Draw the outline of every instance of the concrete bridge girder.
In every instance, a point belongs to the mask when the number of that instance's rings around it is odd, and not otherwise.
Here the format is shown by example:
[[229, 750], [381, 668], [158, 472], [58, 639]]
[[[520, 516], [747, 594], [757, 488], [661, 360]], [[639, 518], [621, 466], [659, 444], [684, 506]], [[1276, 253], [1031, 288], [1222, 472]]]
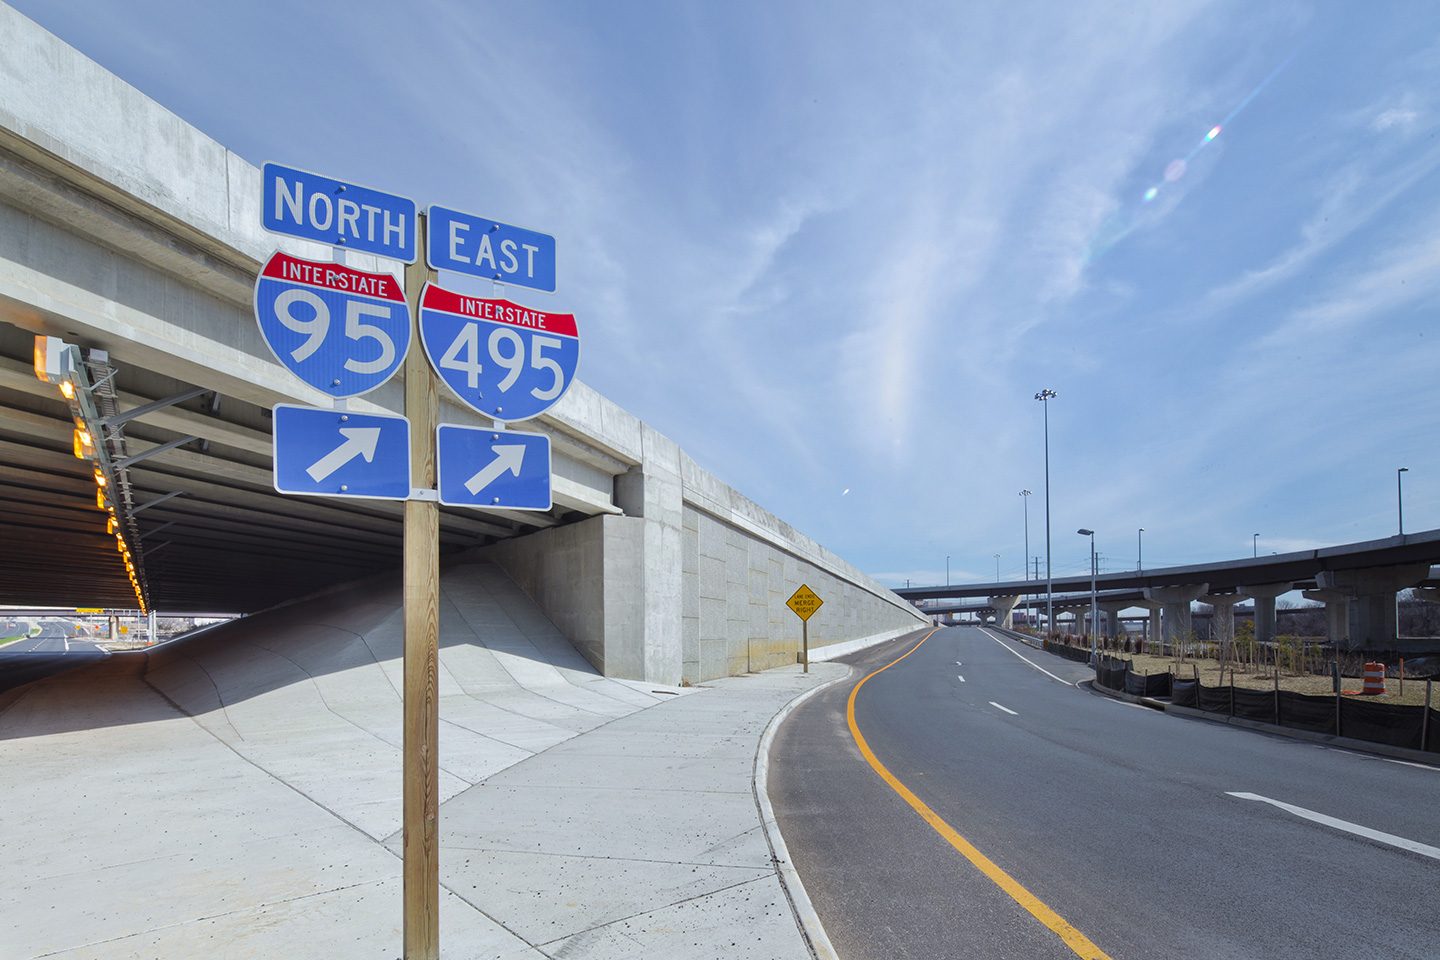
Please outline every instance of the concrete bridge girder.
[[1187, 637], [1192, 629], [1191, 603], [1208, 592], [1209, 583], [1159, 587], [1145, 587], [1143, 591], [1146, 599], [1162, 605], [1160, 631], [1164, 639], [1173, 641]]

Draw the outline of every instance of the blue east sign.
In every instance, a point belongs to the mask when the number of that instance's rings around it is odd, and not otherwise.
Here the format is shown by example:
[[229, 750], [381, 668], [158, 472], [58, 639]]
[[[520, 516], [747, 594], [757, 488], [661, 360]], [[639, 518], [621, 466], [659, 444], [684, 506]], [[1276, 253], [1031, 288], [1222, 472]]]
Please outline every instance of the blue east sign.
[[416, 203], [408, 198], [267, 162], [262, 168], [263, 198], [262, 222], [265, 229], [271, 232], [374, 254], [408, 263], [416, 262]]
[[549, 437], [543, 434], [442, 424], [436, 430], [436, 465], [439, 502], [446, 505], [547, 512], [552, 507], [551, 484], [551, 449]]
[[553, 236], [431, 204], [428, 210], [427, 264], [432, 268], [467, 274], [550, 293], [556, 291], [556, 244]]
[[279, 403], [272, 408], [275, 489], [283, 494], [404, 500], [410, 496], [410, 424], [404, 416], [365, 414]]

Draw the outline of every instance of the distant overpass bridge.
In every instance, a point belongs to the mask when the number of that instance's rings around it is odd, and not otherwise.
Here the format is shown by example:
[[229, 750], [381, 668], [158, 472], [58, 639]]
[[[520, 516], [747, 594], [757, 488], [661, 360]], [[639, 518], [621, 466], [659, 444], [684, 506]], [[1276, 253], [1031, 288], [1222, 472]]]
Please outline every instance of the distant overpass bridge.
[[[9, 8], [0, 7], [0, 36], [8, 68], [0, 73], [0, 541], [0, 604], [154, 609], [170, 613], [251, 612], [399, 567], [402, 541], [401, 503], [279, 495], [272, 481], [271, 407], [279, 401], [329, 407], [332, 401], [275, 363], [256, 326], [251, 299], [258, 267], [276, 247], [310, 260], [330, 260], [331, 248], [269, 235], [260, 228], [261, 171]], [[581, 382], [549, 413], [525, 425], [553, 440], [554, 508], [544, 513], [441, 507], [439, 525], [441, 562], [464, 555], [500, 564], [595, 666], [612, 676], [679, 684], [794, 661], [801, 626], [783, 603], [803, 581], [827, 601], [808, 627], [814, 646], [911, 630], [924, 619], [909, 603], [701, 469], [678, 445]], [[37, 334], [80, 348], [79, 397], [68, 398], [33, 370]], [[348, 404], [357, 412], [399, 413], [404, 405], [403, 376]], [[489, 427], [490, 421], [449, 398], [441, 400], [440, 422]], [[101, 446], [112, 471], [75, 455], [77, 426]], [[400, 264], [352, 253], [347, 262], [364, 271], [401, 273]], [[115, 521], [97, 506], [97, 475], [106, 481]], [[127, 552], [137, 573], [133, 588], [123, 559]], [[414, 195], [414, 184], [379, 185]]]
[[[1233, 605], [1246, 600], [1254, 601], [1257, 638], [1272, 640], [1276, 632], [1275, 598], [1294, 590], [1326, 605], [1328, 641], [1344, 646], [1387, 647], [1399, 645], [1395, 606], [1397, 591], [1413, 588], [1422, 599], [1440, 600], [1440, 570], [1432, 571], [1432, 564], [1440, 564], [1440, 529], [1387, 538], [1277, 555], [1144, 570], [1103, 573], [1094, 577], [1098, 605], [1113, 625], [1121, 610], [1139, 606], [1151, 611], [1155, 634], [1173, 638], [1189, 632], [1191, 604], [1197, 601], [1213, 605], [1220, 636], [1233, 636]], [[1043, 611], [1046, 605], [1047, 582], [1038, 580], [1004, 581], [899, 588], [895, 592], [910, 600], [986, 598], [984, 604], [958, 603], [952, 609], [991, 613], [1006, 622], [1017, 605]], [[1089, 616], [1092, 578], [1088, 575], [1052, 578], [1053, 608], [1078, 611], [1077, 616]], [[943, 612], [952, 606], [926, 607], [926, 612]]]

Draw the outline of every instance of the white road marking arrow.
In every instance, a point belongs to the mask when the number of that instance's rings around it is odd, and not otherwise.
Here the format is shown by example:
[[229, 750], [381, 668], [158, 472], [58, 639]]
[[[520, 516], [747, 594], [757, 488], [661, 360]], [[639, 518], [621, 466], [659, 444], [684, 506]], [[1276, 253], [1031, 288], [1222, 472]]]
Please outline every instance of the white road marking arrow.
[[474, 496], [508, 470], [517, 478], [520, 474], [525, 452], [525, 444], [497, 445], [492, 448], [496, 455], [490, 463], [467, 481], [463, 486]]
[[372, 462], [381, 432], [380, 427], [357, 427], [353, 428], [340, 428], [339, 432], [345, 439], [342, 444], [308, 468], [306, 472], [317, 482], [323, 481], [341, 467], [357, 456], [363, 456], [366, 462]]

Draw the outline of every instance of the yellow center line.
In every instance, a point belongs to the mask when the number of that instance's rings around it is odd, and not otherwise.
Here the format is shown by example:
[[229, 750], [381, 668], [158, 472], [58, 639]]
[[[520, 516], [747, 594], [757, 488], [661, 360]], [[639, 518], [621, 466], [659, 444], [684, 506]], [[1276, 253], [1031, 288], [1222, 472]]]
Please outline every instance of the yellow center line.
[[1021, 906], [1056, 933], [1077, 956], [1091, 960], [1111, 960], [1108, 955], [974, 847], [894, 776], [876, 757], [858, 728], [855, 717], [855, 702], [860, 689], [870, 679], [907, 657], [921, 646], [936, 631], [932, 630], [909, 651], [886, 666], [867, 675], [852, 691], [847, 704], [847, 722], [856, 744], [867, 761], [883, 780], [913, 808], [917, 811], [928, 824], [983, 873]]

